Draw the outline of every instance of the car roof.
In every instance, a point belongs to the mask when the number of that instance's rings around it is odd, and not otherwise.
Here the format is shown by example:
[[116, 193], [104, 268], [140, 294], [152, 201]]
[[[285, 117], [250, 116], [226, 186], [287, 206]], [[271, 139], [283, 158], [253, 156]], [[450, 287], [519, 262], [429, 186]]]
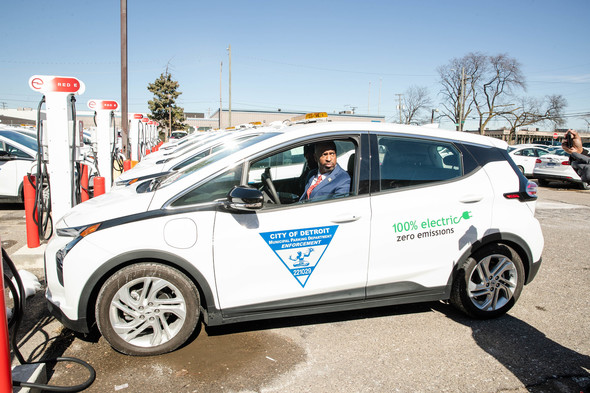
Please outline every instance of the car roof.
[[178, 181], [173, 182], [160, 189], [156, 190], [153, 201], [155, 205], [163, 206], [167, 199], [189, 188], [203, 180], [213, 175], [242, 162], [246, 159], [269, 149], [280, 148], [304, 138], [315, 137], [321, 139], [344, 133], [381, 133], [402, 136], [425, 137], [450, 141], [457, 141], [489, 147], [494, 147], [506, 150], [508, 144], [501, 140], [490, 137], [455, 131], [436, 129], [426, 127], [388, 123], [348, 122], [318, 122], [309, 124], [285, 124], [281, 127], [261, 127], [263, 131], [268, 131], [268, 137], [263, 139], [227, 156], [203, 166], [187, 176], [180, 176], [183, 170], [191, 171], [190, 166], [182, 169], [175, 174], [179, 176]]

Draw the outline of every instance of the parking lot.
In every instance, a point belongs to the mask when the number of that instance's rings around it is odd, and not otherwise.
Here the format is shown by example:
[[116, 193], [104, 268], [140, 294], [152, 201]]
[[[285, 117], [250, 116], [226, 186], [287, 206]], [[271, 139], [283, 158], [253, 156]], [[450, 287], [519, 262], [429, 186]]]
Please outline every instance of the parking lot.
[[[516, 306], [505, 316], [494, 320], [480, 321], [469, 319], [444, 303], [436, 302], [239, 324], [221, 328], [202, 328], [197, 338], [181, 349], [169, 354], [155, 357], [129, 357], [116, 352], [100, 337], [74, 335], [51, 317], [46, 309], [42, 290], [30, 299], [18, 337], [24, 357], [31, 361], [69, 355], [87, 361], [96, 369], [97, 377], [89, 392], [356, 392], [590, 392], [590, 261], [588, 242], [590, 235], [590, 192], [553, 184], [540, 189], [536, 215], [541, 223], [545, 239], [543, 265], [535, 280], [525, 288]], [[40, 253], [26, 249], [24, 214], [21, 205], [0, 205], [0, 235], [3, 246], [19, 266], [34, 273], [43, 281]], [[78, 366], [63, 364], [48, 367], [50, 384], [73, 385], [84, 381], [88, 373]]]

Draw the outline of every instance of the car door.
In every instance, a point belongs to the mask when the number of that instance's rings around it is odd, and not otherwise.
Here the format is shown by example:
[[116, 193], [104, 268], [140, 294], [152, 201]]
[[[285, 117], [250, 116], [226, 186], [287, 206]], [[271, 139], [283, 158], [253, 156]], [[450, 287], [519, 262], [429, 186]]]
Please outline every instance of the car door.
[[282, 204], [266, 203], [264, 208], [253, 213], [218, 212], [215, 219], [214, 242], [214, 255], [215, 273], [219, 302], [224, 316], [275, 310], [286, 310], [303, 306], [358, 300], [364, 299], [368, 264], [369, 232], [371, 216], [370, 201], [367, 193], [359, 190], [358, 183], [360, 142], [359, 135], [338, 136], [343, 144], [348, 143], [354, 150], [338, 153], [338, 157], [354, 157], [343, 163], [337, 162], [345, 169], [350, 169], [348, 164], [352, 161], [352, 188], [349, 194], [319, 201], [312, 200], [303, 202], [292, 195], [294, 184], [298, 183], [303, 167], [303, 160], [294, 157], [301, 153], [305, 141], [274, 151], [263, 153], [249, 163], [245, 176], [250, 186], [260, 187], [262, 168], [277, 177], [276, 193], [280, 196]]
[[465, 158], [457, 146], [449, 142], [424, 139], [383, 136], [375, 136], [376, 144], [382, 153], [378, 165], [379, 183], [372, 197], [373, 219], [371, 225], [370, 259], [367, 286], [367, 298], [390, 296], [410, 296], [439, 298], [445, 289], [455, 262], [466, 248], [483, 235], [481, 228], [488, 228], [491, 222], [492, 190], [486, 174], [480, 169], [465, 175]]

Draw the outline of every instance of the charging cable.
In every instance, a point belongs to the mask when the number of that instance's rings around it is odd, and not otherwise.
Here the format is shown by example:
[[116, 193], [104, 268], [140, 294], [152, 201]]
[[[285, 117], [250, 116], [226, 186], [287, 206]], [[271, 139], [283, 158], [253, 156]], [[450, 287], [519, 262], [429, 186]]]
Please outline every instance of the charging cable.
[[17, 284], [18, 290], [13, 284], [11, 279], [4, 274], [4, 280], [12, 294], [14, 301], [14, 306], [12, 318], [8, 321], [9, 330], [11, 333], [11, 338], [10, 343], [14, 354], [18, 360], [22, 365], [29, 364], [41, 364], [53, 362], [68, 362], [80, 364], [89, 371], [89, 377], [84, 383], [73, 386], [59, 386], [25, 382], [13, 381], [13, 386], [25, 387], [54, 392], [79, 392], [88, 388], [94, 381], [96, 377], [96, 373], [93, 367], [85, 361], [71, 357], [60, 357], [48, 360], [36, 362], [27, 362], [18, 349], [17, 338], [17, 332], [23, 317], [23, 313], [26, 305], [26, 295], [24, 286], [21, 278], [13, 262], [3, 247], [2, 249], [2, 258], [6, 263], [11, 271]]

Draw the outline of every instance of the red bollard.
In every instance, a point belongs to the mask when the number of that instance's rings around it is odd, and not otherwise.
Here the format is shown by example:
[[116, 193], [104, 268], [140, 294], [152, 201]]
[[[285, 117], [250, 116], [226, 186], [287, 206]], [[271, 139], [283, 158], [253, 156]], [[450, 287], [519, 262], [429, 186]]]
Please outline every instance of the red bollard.
[[103, 177], [95, 177], [94, 180], [94, 197], [96, 197], [105, 193], [105, 178]]
[[2, 258], [0, 255], [0, 393], [9, 393], [13, 392], [12, 381], [12, 376], [10, 356], [9, 335], [5, 303], [3, 265]]
[[82, 165], [82, 174], [80, 182], [81, 182], [80, 186], [81, 190], [81, 201], [84, 202], [90, 199], [90, 196], [88, 190], [89, 179], [88, 178], [88, 166], [86, 165]]
[[35, 248], [40, 246], [39, 232], [38, 227], [34, 220], [37, 215], [37, 210], [35, 207], [35, 200], [36, 196], [35, 183], [36, 183], [35, 176], [31, 176], [32, 184], [31, 183], [28, 176], [24, 176], [23, 183], [23, 187], [25, 211], [26, 224], [27, 246], [30, 248]]
[[130, 170], [131, 168], [131, 160], [125, 160], [123, 163], [123, 170], [126, 171]]

